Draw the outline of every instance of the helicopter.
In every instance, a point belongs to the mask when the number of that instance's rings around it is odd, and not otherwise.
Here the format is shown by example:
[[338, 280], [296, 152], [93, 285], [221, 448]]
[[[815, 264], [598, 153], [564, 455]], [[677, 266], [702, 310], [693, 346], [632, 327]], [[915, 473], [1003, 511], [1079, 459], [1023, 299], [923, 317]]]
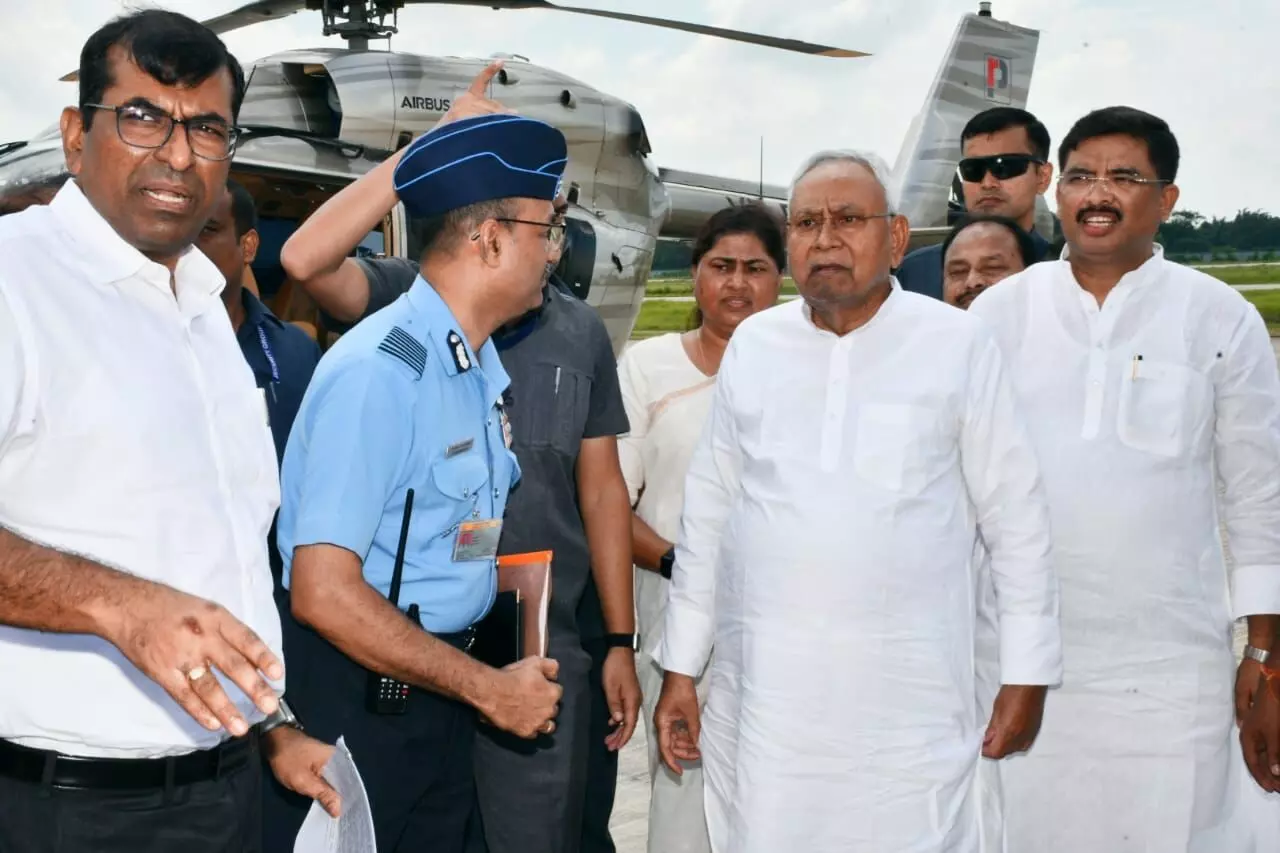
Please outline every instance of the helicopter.
[[[859, 58], [870, 54], [826, 45], [626, 13], [561, 5], [541, 0], [258, 0], [203, 22], [217, 34], [303, 11], [320, 11], [325, 35], [345, 39], [346, 47], [288, 50], [259, 59], [246, 66], [246, 91], [238, 122], [241, 132], [230, 173], [253, 194], [259, 212], [260, 249], [251, 269], [254, 286], [279, 317], [301, 324], [326, 347], [329, 339], [309, 298], [287, 278], [279, 262], [280, 249], [299, 224], [331, 196], [433, 126], [485, 65], [499, 57], [504, 63], [487, 95], [519, 113], [558, 126], [568, 141], [566, 240], [556, 275], [576, 295], [594, 307], [604, 321], [617, 355], [630, 337], [641, 307], [658, 240], [690, 240], [710, 215], [730, 204], [762, 203], [785, 220], [788, 188], [756, 181], [720, 177], [658, 167], [641, 114], [625, 100], [521, 56], [500, 53], [487, 58], [437, 57], [370, 48], [370, 43], [396, 34], [399, 11], [407, 5], [461, 5], [506, 10], [543, 9], [622, 20], [829, 58]], [[911, 125], [891, 178], [912, 227], [912, 248], [943, 239], [950, 221], [963, 209], [956, 176], [960, 129], [973, 114], [992, 105], [1025, 106], [1038, 44], [1038, 32], [995, 19], [986, 1], [976, 14], [962, 16], [921, 112]], [[56, 124], [30, 140], [0, 145], [0, 204], [37, 183], [50, 184], [67, 176]], [[356, 254], [419, 257], [420, 250], [400, 204], [356, 248]]]

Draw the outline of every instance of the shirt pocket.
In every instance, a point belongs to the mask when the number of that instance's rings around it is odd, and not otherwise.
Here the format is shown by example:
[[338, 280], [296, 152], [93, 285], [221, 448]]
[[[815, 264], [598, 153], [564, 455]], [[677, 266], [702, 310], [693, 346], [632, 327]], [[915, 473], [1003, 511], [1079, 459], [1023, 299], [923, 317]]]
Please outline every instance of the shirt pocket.
[[483, 508], [489, 507], [487, 502], [481, 502], [490, 477], [488, 465], [479, 452], [474, 449], [456, 456], [439, 458], [431, 465], [431, 479], [437, 490], [455, 506], [449, 513], [451, 524], [472, 517], [479, 517]]
[[936, 472], [942, 450], [938, 427], [939, 415], [919, 405], [892, 403], [863, 403], [856, 413], [853, 458], [854, 470], [860, 478], [883, 489], [897, 493], [917, 493], [923, 490]]
[[1159, 456], [1174, 457], [1186, 452], [1204, 409], [1202, 399], [1205, 381], [1196, 371], [1173, 362], [1146, 359], [1125, 364], [1120, 382], [1117, 417], [1117, 435], [1121, 442], [1132, 448]]
[[567, 366], [541, 362], [533, 365], [529, 374], [530, 380], [524, 388], [516, 391], [510, 414], [516, 447], [539, 448], [551, 448], [561, 454], [576, 456], [582, 439], [589, 410], [592, 385], [592, 378], [586, 374]]

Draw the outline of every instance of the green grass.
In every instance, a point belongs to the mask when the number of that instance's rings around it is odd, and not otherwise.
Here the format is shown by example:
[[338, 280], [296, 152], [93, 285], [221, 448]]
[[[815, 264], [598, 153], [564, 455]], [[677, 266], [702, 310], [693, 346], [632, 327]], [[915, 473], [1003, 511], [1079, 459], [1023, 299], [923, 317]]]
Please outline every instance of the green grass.
[[1246, 266], [1202, 269], [1204, 272], [1230, 285], [1280, 283], [1280, 264], [1259, 264]]
[[632, 334], [633, 339], [643, 338], [671, 331], [679, 331], [687, 328], [694, 306], [693, 302], [670, 302], [649, 300], [643, 304], [636, 324]]
[[[680, 331], [686, 328], [694, 305], [690, 302], [668, 302], [648, 299], [643, 305], [632, 337], [637, 339], [672, 331]], [[1280, 264], [1261, 264], [1252, 266], [1210, 269], [1204, 271], [1230, 284], [1259, 284], [1280, 283]], [[1240, 292], [1244, 297], [1257, 307], [1273, 335], [1280, 336], [1280, 287], [1272, 289]], [[692, 282], [688, 279], [651, 280], [646, 291], [646, 296], [691, 296]], [[788, 277], [781, 292], [785, 295], [796, 293], [793, 282]]]
[[1257, 308], [1273, 334], [1277, 334], [1280, 323], [1280, 288], [1255, 291], [1246, 291], [1241, 294]]
[[[651, 279], [646, 285], [646, 297], [692, 296], [692, 280], [688, 278], [667, 278], [665, 279]], [[798, 293], [791, 277], [784, 277], [780, 291], [781, 295], [794, 295]]]
[[[1231, 285], [1280, 283], [1280, 265], [1275, 263], [1219, 268], [1210, 267], [1202, 270], [1208, 274]], [[656, 278], [649, 281], [646, 288], [646, 296], [692, 296], [692, 281], [688, 278]], [[781, 291], [782, 295], [793, 295], [797, 293], [793, 280], [789, 277], [784, 277]]]

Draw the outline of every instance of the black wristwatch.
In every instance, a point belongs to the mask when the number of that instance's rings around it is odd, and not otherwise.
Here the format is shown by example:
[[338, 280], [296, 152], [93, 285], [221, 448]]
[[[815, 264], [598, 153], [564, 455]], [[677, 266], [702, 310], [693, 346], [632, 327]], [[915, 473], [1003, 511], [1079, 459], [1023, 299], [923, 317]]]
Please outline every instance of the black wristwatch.
[[606, 648], [626, 648], [635, 651], [637, 646], [636, 638], [636, 634], [616, 633], [605, 634], [604, 640]]
[[675, 549], [673, 545], [660, 559], [659, 564], [659, 574], [666, 579], [670, 580], [672, 576], [672, 572], [675, 556]]

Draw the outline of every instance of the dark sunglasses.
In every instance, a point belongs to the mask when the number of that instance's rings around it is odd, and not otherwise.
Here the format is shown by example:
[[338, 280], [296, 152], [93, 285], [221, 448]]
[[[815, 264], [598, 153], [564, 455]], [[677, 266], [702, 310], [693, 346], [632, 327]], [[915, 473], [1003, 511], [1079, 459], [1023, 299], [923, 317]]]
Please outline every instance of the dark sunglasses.
[[961, 179], [966, 182], [975, 183], [982, 181], [989, 171], [997, 180], [1008, 180], [1025, 174], [1032, 163], [1043, 164], [1043, 159], [1028, 154], [1003, 154], [990, 156], [965, 158], [959, 161], [958, 168]]

